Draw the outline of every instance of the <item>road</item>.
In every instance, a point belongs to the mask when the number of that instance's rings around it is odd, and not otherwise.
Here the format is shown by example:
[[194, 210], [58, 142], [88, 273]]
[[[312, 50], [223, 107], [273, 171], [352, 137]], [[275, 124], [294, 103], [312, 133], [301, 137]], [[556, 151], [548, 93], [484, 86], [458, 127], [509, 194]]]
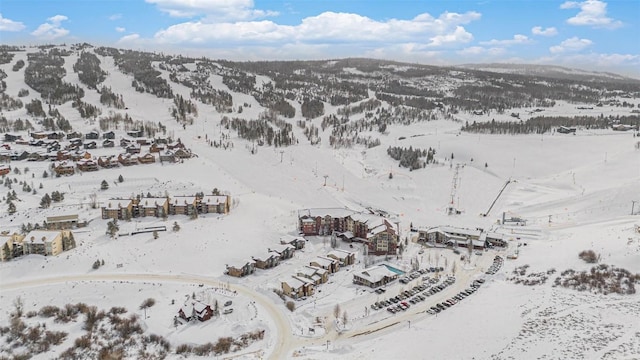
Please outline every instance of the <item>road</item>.
[[289, 321], [283, 313], [272, 300], [261, 294], [251, 289], [235, 284], [228, 284], [209, 277], [195, 275], [147, 274], [82, 274], [78, 275], [67, 275], [35, 279], [10, 283], [4, 283], [0, 284], [0, 290], [13, 290], [31, 287], [44, 286], [60, 283], [79, 281], [139, 281], [162, 282], [171, 282], [195, 284], [203, 284], [215, 287], [226, 287], [252, 299], [266, 310], [275, 325], [276, 329], [274, 336], [276, 337], [276, 343], [272, 353], [269, 358], [274, 359], [279, 359], [285, 357], [293, 345]]
[[[473, 276], [479, 272], [479, 268], [474, 270], [459, 270], [456, 274], [456, 282], [428, 299], [411, 307], [407, 311], [386, 317], [374, 322], [340, 333], [331, 325], [327, 326], [327, 331], [323, 336], [314, 338], [300, 338], [293, 335], [289, 320], [281, 308], [270, 299], [256, 291], [240, 285], [224, 283], [215, 278], [186, 274], [101, 274], [85, 274], [56, 276], [9, 283], [0, 284], [0, 290], [13, 290], [31, 287], [44, 286], [60, 283], [79, 281], [131, 281], [172, 282], [194, 284], [203, 284], [215, 287], [227, 287], [241, 295], [249, 297], [264, 308], [275, 325], [275, 345], [269, 357], [271, 359], [280, 359], [289, 357], [290, 352], [305, 346], [320, 346], [326, 344], [327, 340], [333, 343], [342, 339], [357, 337], [365, 337], [370, 334], [382, 331], [392, 331], [396, 324], [406, 323], [410, 320], [418, 321], [427, 317], [426, 310], [437, 303], [451, 297], [463, 289], [468, 287]], [[484, 268], [488, 267], [488, 255], [481, 262]], [[357, 298], [350, 301], [361, 302], [366, 301], [361, 298]], [[334, 315], [327, 313], [326, 318], [331, 319]]]

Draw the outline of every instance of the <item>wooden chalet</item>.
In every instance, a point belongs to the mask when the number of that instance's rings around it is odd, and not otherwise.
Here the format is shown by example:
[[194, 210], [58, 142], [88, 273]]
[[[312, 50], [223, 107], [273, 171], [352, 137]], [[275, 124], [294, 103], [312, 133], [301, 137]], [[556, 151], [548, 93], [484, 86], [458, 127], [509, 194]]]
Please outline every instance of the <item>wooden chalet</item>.
[[175, 150], [175, 152], [174, 153], [177, 158], [184, 159], [190, 158], [193, 156], [191, 152], [192, 151], [187, 150], [183, 148], [182, 148]]
[[348, 251], [340, 249], [335, 249], [333, 250], [327, 254], [327, 257], [335, 259], [339, 261], [341, 266], [346, 266], [355, 264], [355, 252]]
[[297, 276], [293, 276], [290, 278], [282, 281], [281, 284], [282, 290], [284, 294], [294, 299], [298, 299], [303, 297], [310, 296], [314, 294], [315, 287], [313, 282], [307, 279]]
[[82, 134], [80, 132], [74, 131], [67, 134], [66, 137], [68, 140], [75, 139], [80, 139], [82, 138]]
[[99, 139], [99, 132], [94, 130], [95, 131], [91, 131], [85, 134], [85, 139], [90, 140], [94, 140]]
[[298, 269], [296, 275], [307, 279], [311, 281], [316, 285], [319, 285], [327, 282], [329, 278], [329, 272], [325, 269], [319, 267], [309, 266], [305, 266], [301, 269]]
[[93, 159], [83, 159], [76, 162], [77, 166], [77, 167], [80, 171], [87, 172], [94, 171], [98, 171], [99, 169], [97, 161]]
[[124, 166], [138, 165], [138, 161], [136, 157], [132, 156], [132, 154], [127, 153], [125, 154], [120, 154], [118, 157], [118, 162]]
[[243, 277], [252, 274], [255, 270], [255, 261], [251, 259], [236, 263], [235, 265], [226, 265], [226, 269], [225, 274], [236, 277]]
[[141, 151], [141, 147], [139, 144], [135, 143], [131, 143], [127, 145], [126, 144], [125, 151], [126, 152], [130, 154], [139, 154]]
[[97, 144], [96, 141], [91, 141], [83, 144], [84, 149], [95, 149], [97, 148]]
[[154, 155], [150, 153], [148, 153], [142, 156], [138, 156], [138, 162], [142, 164], [156, 163], [156, 159]]
[[166, 149], [165, 145], [157, 143], [153, 143], [150, 147], [149, 151], [152, 153], [158, 153], [163, 151]]
[[54, 163], [54, 172], [58, 175], [73, 175], [75, 172], [75, 168], [74, 163], [68, 160], [65, 161]]
[[102, 156], [98, 158], [98, 165], [104, 168], [112, 168], [119, 167], [119, 159], [112, 155], [110, 156]]
[[6, 175], [10, 173], [11, 172], [11, 168], [7, 165], [0, 165], [0, 176]]
[[318, 256], [311, 260], [309, 265], [322, 268], [326, 270], [331, 274], [336, 273], [340, 268], [340, 263], [337, 259], [330, 258], [323, 256]]
[[267, 249], [270, 253], [274, 253], [278, 255], [280, 261], [286, 260], [292, 258], [295, 252], [295, 248], [291, 245], [286, 244], [288, 245], [275, 245]]
[[166, 152], [161, 152], [159, 156], [160, 163], [167, 162], [173, 163], [176, 162], [176, 158], [175, 154], [171, 151], [167, 150]]
[[10, 133], [5, 133], [4, 136], [4, 141], [7, 142], [15, 142], [15, 141], [23, 139], [22, 136], [22, 135]]
[[252, 256], [252, 258], [255, 262], [255, 267], [262, 269], [268, 269], [277, 266], [279, 263], [280, 255], [268, 252], [264, 254], [256, 256]]
[[115, 142], [111, 139], [104, 139], [102, 143], [102, 147], [106, 148], [110, 148], [115, 146]]
[[212, 308], [208, 305], [196, 300], [187, 300], [187, 302], [182, 306], [178, 312], [178, 316], [183, 319], [187, 321], [193, 321], [197, 320], [202, 322], [208, 320], [213, 316], [213, 312]]
[[113, 131], [109, 131], [104, 133], [103, 132], [102, 138], [104, 139], [108, 139], [112, 140], [115, 139], [115, 133]]

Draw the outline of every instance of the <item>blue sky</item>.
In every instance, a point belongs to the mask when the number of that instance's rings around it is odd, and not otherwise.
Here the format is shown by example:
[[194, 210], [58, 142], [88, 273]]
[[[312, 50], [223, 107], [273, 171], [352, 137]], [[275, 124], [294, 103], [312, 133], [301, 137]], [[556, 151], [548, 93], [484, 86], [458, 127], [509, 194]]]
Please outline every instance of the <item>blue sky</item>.
[[92, 44], [239, 60], [316, 59], [351, 57], [371, 57], [439, 65], [492, 62], [551, 64], [597, 70], [604, 70], [640, 76], [640, 0], [598, 1], [504, 0], [500, 1], [400, 0], [135, 0], [3, 0], [0, 6], [0, 44], [28, 44], [88, 42]]

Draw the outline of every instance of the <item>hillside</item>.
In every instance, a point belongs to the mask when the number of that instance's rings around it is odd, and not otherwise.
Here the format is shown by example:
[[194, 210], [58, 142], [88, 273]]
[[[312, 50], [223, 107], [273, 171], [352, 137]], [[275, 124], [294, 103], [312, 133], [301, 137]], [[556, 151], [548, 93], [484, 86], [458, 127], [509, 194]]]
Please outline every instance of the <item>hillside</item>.
[[[640, 283], [640, 191], [640, 81], [606, 74], [543, 71], [532, 73], [502, 73], [493, 67], [448, 68], [366, 59], [284, 62], [234, 62], [75, 44], [24, 48], [1, 47], [0, 166], [5, 193], [0, 214], [1, 236], [28, 233], [51, 216], [76, 215], [87, 226], [74, 229], [75, 247], [56, 256], [25, 255], [0, 263], [0, 337], [0, 359], [29, 354], [33, 359], [66, 358], [96, 358], [100, 356], [175, 358], [181, 345], [197, 346], [228, 337], [247, 340], [226, 356], [248, 358], [362, 359], [367, 358], [522, 358], [632, 358], [640, 353], [640, 329], [632, 315], [640, 313], [636, 292], [606, 293], [555, 285], [571, 270], [589, 272], [593, 266], [577, 257], [582, 250], [594, 250], [602, 263], [629, 271], [627, 290]], [[372, 223], [383, 217], [393, 225], [403, 249], [399, 254], [371, 256], [366, 243], [338, 241], [334, 247], [355, 253], [356, 263], [329, 276], [313, 295], [294, 301], [295, 312], [273, 291], [312, 260], [333, 250], [330, 236], [308, 236], [304, 248], [278, 266], [239, 279], [225, 274], [228, 267], [258, 256], [299, 234], [298, 215], [305, 212], [340, 213], [348, 210]], [[353, 283], [353, 274], [380, 262], [407, 273], [417, 268], [443, 267], [438, 285], [451, 275], [457, 280], [439, 293], [397, 314], [369, 306], [429, 281], [420, 276], [407, 284], [389, 283], [384, 294]], [[230, 196], [229, 213], [134, 217], [117, 221], [120, 229], [110, 236], [101, 208], [111, 207], [117, 199], [194, 197], [198, 194]], [[440, 226], [479, 228], [502, 234], [508, 247], [469, 253], [465, 260], [449, 248], [430, 247], [420, 242], [418, 231]], [[213, 304], [232, 301], [233, 312], [206, 321], [176, 325], [178, 309], [195, 299]], [[36, 313], [47, 305], [60, 307], [81, 302], [106, 313], [87, 329], [88, 308], [80, 306], [75, 320], [62, 321]], [[427, 313], [430, 307], [466, 289], [478, 278], [486, 281], [475, 293], [438, 316]], [[155, 162], [88, 170], [88, 163], [127, 154], [138, 159], [148, 152]], [[25, 334], [57, 330], [68, 334], [43, 353]], [[533, 273], [548, 277], [542, 284], [527, 286], [517, 280]], [[502, 225], [503, 215], [527, 219], [526, 226]], [[494, 275], [488, 273], [495, 256], [510, 257]], [[23, 330], [13, 316], [18, 298], [23, 307]], [[466, 347], [450, 346], [452, 338], [465, 339]], [[112, 307], [126, 308], [121, 318], [108, 311]], [[74, 132], [78, 132], [83, 144], [73, 147]], [[67, 164], [74, 174], [56, 176]], [[561, 126], [576, 128], [572, 134], [559, 133]], [[166, 231], [131, 234], [149, 227]], [[136, 329], [124, 333], [120, 323]], [[156, 305], [140, 306], [151, 297]], [[195, 349], [184, 356], [199, 358]], [[105, 140], [113, 132], [113, 147]], [[181, 148], [184, 158], [174, 156]]]

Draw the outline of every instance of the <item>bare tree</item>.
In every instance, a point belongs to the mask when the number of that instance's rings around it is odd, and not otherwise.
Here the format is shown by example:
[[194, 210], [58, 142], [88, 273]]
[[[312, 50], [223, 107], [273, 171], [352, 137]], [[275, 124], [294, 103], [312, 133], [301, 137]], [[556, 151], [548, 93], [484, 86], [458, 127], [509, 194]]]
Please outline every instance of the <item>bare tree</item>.
[[24, 307], [24, 304], [22, 298], [19, 296], [15, 298], [13, 302], [14, 310], [15, 308], [14, 316], [18, 318], [22, 316]]
[[334, 308], [334, 316], [337, 320], [340, 316], [341, 309], [339, 304], [336, 304]]
[[346, 309], [342, 314], [342, 321], [344, 326], [346, 326], [347, 325], [349, 320], [348, 315]]

